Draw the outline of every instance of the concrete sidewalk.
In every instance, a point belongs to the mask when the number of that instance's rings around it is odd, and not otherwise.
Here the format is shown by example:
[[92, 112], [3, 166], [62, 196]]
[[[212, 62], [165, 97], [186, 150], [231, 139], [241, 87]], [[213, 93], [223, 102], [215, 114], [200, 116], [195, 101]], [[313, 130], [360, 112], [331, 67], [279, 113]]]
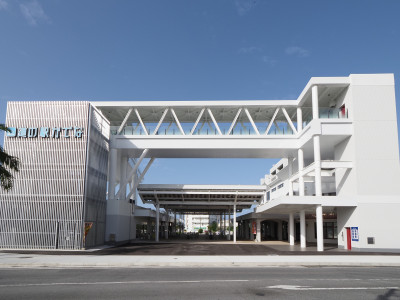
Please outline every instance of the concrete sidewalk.
[[300, 255], [286, 256], [273, 255], [269, 256], [165, 256], [143, 256], [139, 255], [135, 256], [117, 255], [110, 256], [64, 255], [60, 256], [50, 255], [0, 253], [0, 268], [105, 268], [137, 268], [162, 267], [277, 267], [292, 266], [296, 267], [305, 266], [352, 266], [369, 267], [380, 266], [396, 267], [400, 266], [400, 256], [370, 255], [334, 256], [336, 255], [310, 255], [304, 256]]

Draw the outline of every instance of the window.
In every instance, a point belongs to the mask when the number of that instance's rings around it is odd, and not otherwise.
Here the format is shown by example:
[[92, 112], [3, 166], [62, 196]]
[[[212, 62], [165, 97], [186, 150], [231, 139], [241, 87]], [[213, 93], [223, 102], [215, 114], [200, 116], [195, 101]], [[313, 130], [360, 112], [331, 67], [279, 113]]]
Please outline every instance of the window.
[[275, 192], [276, 191], [276, 187], [275, 186], [272, 190], [272, 192]]
[[270, 199], [270, 191], [268, 191], [267, 194], [267, 201], [271, 200]]
[[[324, 222], [323, 225], [323, 231], [324, 239], [336, 239], [337, 237], [337, 223], [335, 222]], [[315, 238], [317, 238], [316, 221], [314, 224], [314, 232]]]
[[279, 184], [277, 188], [279, 189], [283, 187], [284, 185], [284, 183], [281, 183], [280, 186]]

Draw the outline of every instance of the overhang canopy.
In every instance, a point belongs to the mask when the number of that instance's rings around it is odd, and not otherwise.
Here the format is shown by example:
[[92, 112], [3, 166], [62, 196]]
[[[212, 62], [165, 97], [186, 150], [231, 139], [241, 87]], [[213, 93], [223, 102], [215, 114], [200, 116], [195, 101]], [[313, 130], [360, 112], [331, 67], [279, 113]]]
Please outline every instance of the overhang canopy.
[[249, 209], [252, 205], [260, 203], [265, 196], [266, 186], [256, 185], [164, 185], [140, 184], [138, 187], [138, 193], [144, 203], [151, 203], [156, 205], [158, 201], [161, 208], [168, 209], [179, 213], [202, 214], [220, 214], [229, 210], [233, 209], [234, 204], [236, 204], [236, 211], [239, 212], [245, 209]]

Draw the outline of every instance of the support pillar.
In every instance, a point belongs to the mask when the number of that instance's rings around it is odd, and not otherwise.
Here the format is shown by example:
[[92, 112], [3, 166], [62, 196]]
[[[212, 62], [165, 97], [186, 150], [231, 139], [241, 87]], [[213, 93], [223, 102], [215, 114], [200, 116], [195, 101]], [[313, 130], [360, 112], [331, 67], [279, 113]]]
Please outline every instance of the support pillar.
[[121, 192], [119, 194], [119, 200], [125, 201], [126, 200], [127, 192], [127, 184], [125, 181], [125, 179], [127, 175], [127, 171], [128, 157], [124, 156], [121, 156], [120, 161], [120, 188]]
[[320, 144], [320, 136], [317, 135], [313, 137], [314, 151], [314, 155], [315, 175], [315, 195], [318, 196], [322, 196], [322, 188], [321, 169], [321, 163]]
[[261, 242], [261, 221], [262, 220], [258, 219], [256, 221], [256, 242]]
[[289, 188], [288, 186], [289, 192], [289, 196], [293, 196], [293, 183], [294, 182], [290, 181], [290, 178], [292, 177], [293, 173], [293, 158], [289, 157], [288, 160], [288, 164], [289, 180], [288, 179]]
[[223, 230], [222, 219], [222, 213], [220, 213], [219, 217], [219, 221], [220, 235], [222, 237]]
[[306, 246], [306, 227], [305, 214], [305, 210], [301, 210], [300, 213], [300, 242], [301, 248], [305, 248]]
[[301, 132], [303, 128], [302, 114], [302, 110], [299, 106], [297, 109], [297, 130], [299, 134]]
[[291, 213], [289, 215], [289, 243], [290, 245], [294, 245], [295, 236], [294, 233], [294, 215], [295, 214]]
[[316, 210], [316, 220], [317, 238], [317, 250], [320, 251], [324, 251], [324, 247], [323, 226], [323, 212], [322, 207], [321, 205], [317, 205]]
[[224, 235], [226, 235], [226, 216], [224, 211], [223, 213], [223, 223]]
[[304, 153], [302, 148], [298, 149], [298, 156], [299, 182], [299, 196], [304, 196], [305, 194], [304, 179], [303, 175], [304, 163]]
[[236, 243], [236, 204], [234, 204], [233, 211], [233, 222], [232, 226], [233, 228], [233, 242]]
[[230, 224], [230, 213], [228, 208], [228, 211], [227, 216], [226, 216], [228, 220], [227, 221], [227, 228], [226, 228], [228, 232], [228, 234], [226, 236], [227, 240], [230, 240], [230, 228], [229, 230]]
[[174, 213], [174, 234], [176, 237], [177, 233], [177, 222], [176, 224], [177, 220], [177, 215], [175, 210]]
[[155, 227], [156, 225], [155, 236], [155, 241], [158, 242], [159, 242], [159, 235], [160, 219], [160, 205], [158, 201], [157, 200], [156, 209], [156, 222]]
[[115, 199], [116, 181], [118, 157], [118, 151], [119, 150], [111, 148], [113, 149], [110, 149], [110, 165], [109, 178], [108, 197], [109, 200], [113, 200]]
[[318, 86], [314, 85], [313, 87], [312, 85], [312, 107], [313, 119], [318, 119], [319, 117], [319, 101], [318, 90]]

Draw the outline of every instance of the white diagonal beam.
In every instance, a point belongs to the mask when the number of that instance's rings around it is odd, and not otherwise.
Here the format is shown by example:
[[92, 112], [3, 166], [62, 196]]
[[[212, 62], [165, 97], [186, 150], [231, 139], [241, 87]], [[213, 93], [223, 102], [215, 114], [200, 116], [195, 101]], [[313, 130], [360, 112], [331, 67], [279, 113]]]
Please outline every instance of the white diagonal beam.
[[216, 128], [220, 136], [221, 134], [222, 136], [222, 133], [212, 113], [210, 109], [211, 108], [207, 108], [207, 110], [214, 124], [214, 125]]
[[122, 131], [125, 126], [127, 121], [133, 110], [133, 108], [130, 108], [127, 113], [125, 117], [118, 130], [117, 131], [117, 135], [119, 135]]
[[175, 112], [173, 108], [170, 109], [173, 116], [180, 131], [182, 135], [185, 135], [185, 133], [182, 128], [178, 118], [177, 117]]
[[261, 135], [260, 134], [253, 120], [253, 119], [250, 114], [247, 108], [244, 108], [246, 114], [253, 128], [257, 135]]
[[137, 184], [141, 184], [140, 183], [143, 179], [148, 170], [152, 164], [154, 162], [155, 158], [151, 158], [149, 162], [147, 164], [145, 168], [141, 174], [137, 181]]
[[297, 134], [297, 131], [292, 122], [285, 108], [282, 108], [283, 113], [285, 116], [289, 124], [293, 131], [293, 132]]
[[190, 133], [191, 136], [194, 132], [203, 114], [205, 110], [205, 108], [203, 108], [199, 114], [199, 115]]
[[136, 114], [143, 129], [146, 135], [148, 135], [148, 132], [143, 122], [137, 109], [136, 108], [134, 109]]
[[131, 195], [132, 196], [136, 189], [138, 185], [143, 179], [148, 170], [152, 164], [154, 162], [155, 158], [151, 158], [149, 162], [147, 164], [145, 168], [141, 174], [137, 181], [134, 182], [130, 192], [129, 193], [127, 197], [127, 199], [130, 199]]
[[152, 134], [152, 135], [156, 135], [166, 115], [169, 109], [167, 108], [166, 108], [163, 113], [160, 120]]
[[[121, 177], [120, 183], [121, 181], [120, 187], [132, 180], [132, 178], [138, 169], [140, 164], [145, 157], [149, 150], [148, 149], [144, 149], [141, 155], [137, 161], [133, 169], [131, 170], [130, 171], [127, 177], [123, 179]], [[120, 188], [116, 195], [116, 197], [119, 197], [121, 192], [122, 192], [122, 189]]]
[[227, 135], [231, 135], [230, 134], [234, 128], [236, 124], [238, 118], [242, 110], [242, 108], [239, 108], [231, 125], [228, 132], [227, 131]]
[[278, 114], [279, 108], [279, 106], [275, 111], [271, 120], [265, 132], [265, 134], [266, 136], [269, 132], [273, 124], [277, 114]]

